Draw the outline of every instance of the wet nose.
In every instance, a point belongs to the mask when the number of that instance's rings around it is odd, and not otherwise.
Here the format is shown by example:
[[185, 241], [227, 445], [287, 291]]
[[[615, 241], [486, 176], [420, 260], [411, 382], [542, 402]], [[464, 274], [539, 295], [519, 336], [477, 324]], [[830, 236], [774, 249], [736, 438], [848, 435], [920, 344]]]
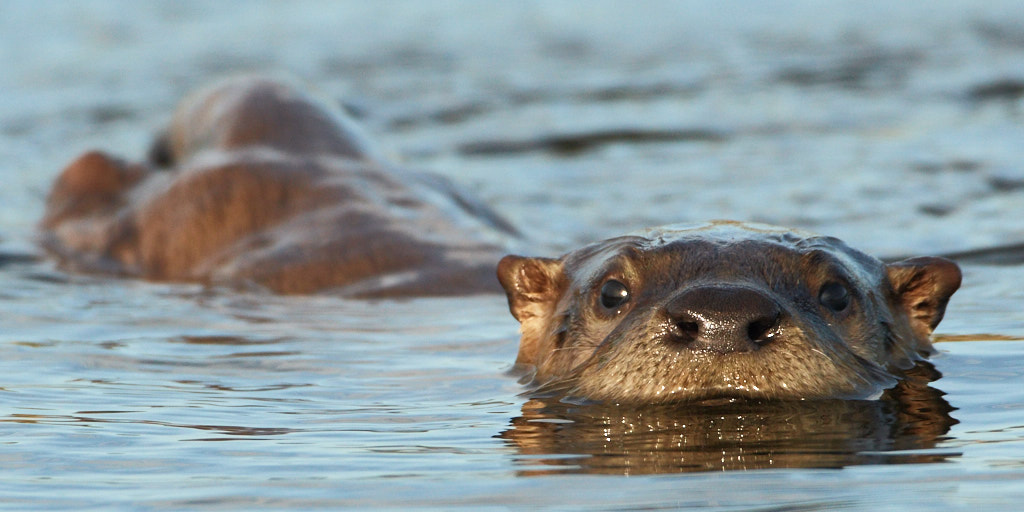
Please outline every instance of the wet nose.
[[742, 287], [704, 286], [687, 290], [671, 301], [665, 309], [671, 324], [672, 340], [696, 350], [706, 350], [721, 353], [754, 351], [769, 343], [776, 336], [782, 316], [781, 308], [772, 298], [756, 290]]

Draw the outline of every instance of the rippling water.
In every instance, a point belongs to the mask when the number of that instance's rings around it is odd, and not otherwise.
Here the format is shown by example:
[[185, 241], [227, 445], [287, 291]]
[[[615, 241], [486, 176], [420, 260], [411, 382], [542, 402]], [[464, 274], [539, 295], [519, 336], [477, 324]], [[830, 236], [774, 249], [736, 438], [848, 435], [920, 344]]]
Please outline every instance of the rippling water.
[[[0, 509], [264, 509], [373, 508], [500, 509], [545, 506], [576, 510], [675, 509], [689, 506], [725, 510], [965, 510], [1016, 509], [1024, 496], [1024, 301], [1023, 282], [1024, 200], [1024, 9], [1016, 2], [841, 3], [787, 2], [761, 7], [745, 2], [651, 2], [625, 9], [615, 3], [292, 2], [280, 4], [92, 1], [71, 6], [12, 1], [0, 16], [0, 357]], [[250, 70], [294, 73], [341, 100], [385, 146], [411, 164], [451, 175], [511, 218], [544, 254], [648, 225], [726, 217], [796, 226], [835, 235], [882, 257], [998, 248], [992, 256], [964, 259], [965, 283], [947, 311], [932, 368], [884, 401], [648, 407], [577, 405], [524, 396], [508, 370], [517, 350], [516, 327], [501, 296], [369, 302], [322, 297], [279, 297], [65, 274], [33, 256], [32, 231], [50, 182], [66, 162], [89, 147], [138, 156], [182, 93], [225, 73]]]

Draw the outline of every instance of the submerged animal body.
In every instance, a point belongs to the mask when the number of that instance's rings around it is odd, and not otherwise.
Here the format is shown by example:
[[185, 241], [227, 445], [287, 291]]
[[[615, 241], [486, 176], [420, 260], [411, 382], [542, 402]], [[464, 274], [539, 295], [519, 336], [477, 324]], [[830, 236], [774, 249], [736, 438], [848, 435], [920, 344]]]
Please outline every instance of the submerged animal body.
[[698, 226], [669, 226], [593, 244], [556, 259], [509, 256], [501, 261], [498, 272], [514, 316], [521, 322], [522, 336], [517, 362], [534, 370], [533, 384], [587, 399], [621, 402], [663, 402], [734, 398], [798, 399], [874, 397], [895, 383], [902, 371], [933, 351], [929, 335], [942, 318], [949, 296], [960, 286], [961, 274], [956, 264], [941, 258], [915, 258], [887, 265], [834, 239], [768, 226], [721, 221]]
[[283, 82], [256, 77], [238, 77], [219, 83], [190, 96], [179, 107], [167, 131], [157, 141], [148, 161], [131, 163], [98, 151], [84, 154], [66, 168], [50, 192], [40, 230], [42, 245], [68, 269], [168, 281], [194, 281], [227, 286], [264, 288], [279, 293], [329, 292], [349, 296], [450, 295], [500, 291], [492, 269], [505, 250], [504, 242], [517, 236], [516, 231], [493, 211], [463, 193], [441, 176], [403, 169], [382, 161], [339, 110]]

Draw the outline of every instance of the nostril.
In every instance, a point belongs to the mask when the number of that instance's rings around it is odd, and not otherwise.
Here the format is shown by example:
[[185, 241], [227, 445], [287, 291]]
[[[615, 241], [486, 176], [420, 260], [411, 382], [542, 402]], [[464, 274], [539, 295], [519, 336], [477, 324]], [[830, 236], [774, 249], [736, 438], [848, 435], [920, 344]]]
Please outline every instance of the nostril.
[[762, 345], [770, 341], [775, 333], [774, 329], [779, 323], [779, 314], [771, 317], [763, 317], [752, 321], [748, 324], [747, 331], [748, 339], [757, 344]]
[[693, 341], [700, 335], [700, 327], [699, 323], [691, 321], [682, 321], [675, 324], [676, 334], [682, 341]]

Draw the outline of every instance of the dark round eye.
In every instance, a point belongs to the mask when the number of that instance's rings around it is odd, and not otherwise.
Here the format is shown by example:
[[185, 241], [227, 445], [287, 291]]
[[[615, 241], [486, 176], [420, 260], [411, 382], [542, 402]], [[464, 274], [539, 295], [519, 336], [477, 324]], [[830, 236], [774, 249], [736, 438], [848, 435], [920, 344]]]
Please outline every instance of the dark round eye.
[[616, 280], [609, 280], [601, 287], [601, 303], [604, 308], [609, 309], [613, 309], [617, 308], [625, 303], [629, 300], [629, 291], [625, 284]]
[[848, 307], [850, 300], [849, 292], [845, 286], [837, 282], [828, 282], [822, 286], [819, 292], [819, 302], [827, 308], [835, 312], [840, 312], [844, 310]]

